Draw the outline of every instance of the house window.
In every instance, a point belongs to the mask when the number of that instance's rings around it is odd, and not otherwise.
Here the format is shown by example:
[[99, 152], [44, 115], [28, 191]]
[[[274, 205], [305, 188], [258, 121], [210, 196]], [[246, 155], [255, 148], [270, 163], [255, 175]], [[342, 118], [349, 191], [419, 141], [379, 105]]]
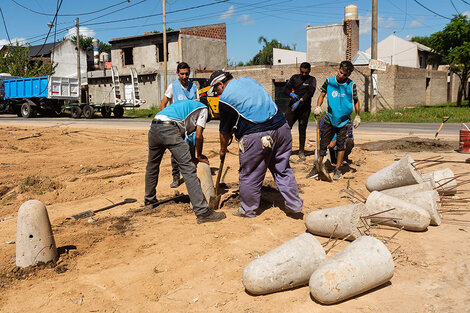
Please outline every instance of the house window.
[[424, 68], [424, 59], [422, 55], [420, 55], [419, 58], [419, 64], [420, 68]]
[[[158, 45], [157, 43], [158, 54], [158, 58], [157, 62], [164, 62], [164, 50], [163, 43], [159, 43]], [[167, 45], [167, 61], [168, 59], [168, 43]]]
[[127, 48], [123, 48], [122, 50], [124, 55], [124, 65], [133, 65], [133, 48], [131, 47]]

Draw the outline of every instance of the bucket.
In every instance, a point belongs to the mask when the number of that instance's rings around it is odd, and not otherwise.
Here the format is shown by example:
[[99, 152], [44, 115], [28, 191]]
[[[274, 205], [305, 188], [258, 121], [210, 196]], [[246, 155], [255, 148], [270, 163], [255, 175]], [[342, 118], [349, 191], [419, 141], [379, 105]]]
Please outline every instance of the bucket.
[[470, 153], [470, 131], [461, 129], [460, 131], [459, 150], [460, 153]]

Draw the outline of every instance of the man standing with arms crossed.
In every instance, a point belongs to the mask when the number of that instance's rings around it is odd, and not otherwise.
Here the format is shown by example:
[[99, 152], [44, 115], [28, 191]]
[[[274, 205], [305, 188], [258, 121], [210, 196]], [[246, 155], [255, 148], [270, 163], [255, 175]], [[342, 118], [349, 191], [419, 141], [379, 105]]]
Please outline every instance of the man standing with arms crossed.
[[261, 195], [261, 187], [268, 168], [271, 172], [279, 191], [283, 197], [288, 214], [295, 218], [301, 218], [303, 202], [299, 195], [297, 183], [293, 172], [289, 165], [289, 159], [292, 147], [292, 138], [290, 130], [283, 115], [264, 88], [257, 82], [249, 77], [234, 79], [231, 73], [218, 70], [211, 75], [210, 82], [213, 91], [220, 95], [219, 104], [220, 124], [219, 128], [220, 136], [220, 154], [221, 160], [225, 158], [229, 141], [234, 133], [239, 145], [239, 161], [240, 165], [239, 174], [239, 193], [241, 206], [240, 210], [235, 210], [232, 214], [239, 217], [256, 217], [256, 211], [259, 207]]
[[[168, 86], [160, 105], [160, 110], [162, 110], [170, 104], [180, 100], [195, 100], [199, 99], [198, 91], [197, 87], [193, 82], [189, 81], [190, 69], [189, 65], [184, 62], [180, 62], [177, 66], [177, 70], [178, 80], [174, 81]], [[180, 184], [180, 174], [176, 160], [172, 156], [171, 160], [173, 181], [170, 185], [171, 188], [177, 188]], [[190, 138], [186, 141], [190, 146], [192, 155], [194, 155], [194, 138]]]
[[316, 78], [310, 75], [309, 76], [311, 68], [310, 63], [304, 61], [300, 66], [300, 74], [296, 74], [291, 77], [284, 89], [284, 93], [290, 97], [290, 102], [285, 114], [289, 127], [292, 128], [296, 121], [298, 121], [299, 139], [299, 153], [298, 155], [301, 160], [305, 160], [305, 150], [304, 152], [306, 137], [306, 131], [311, 110], [311, 100], [314, 94], [316, 87]]
[[314, 109], [314, 113], [317, 118], [320, 118], [322, 111], [321, 106], [326, 94], [328, 99], [328, 112], [321, 130], [323, 135], [320, 140], [320, 157], [319, 162], [322, 163], [328, 147], [336, 133], [337, 159], [333, 180], [339, 180], [342, 175], [340, 168], [342, 164], [345, 152], [345, 143], [347, 138], [348, 130], [351, 125], [351, 114], [354, 108], [356, 115], [353, 122], [354, 128], [359, 127], [361, 120], [359, 114], [359, 100], [357, 94], [356, 84], [349, 78], [354, 69], [353, 63], [347, 61], [342, 61], [339, 66], [337, 75], [328, 78], [321, 87], [321, 93], [318, 99], [316, 108]]

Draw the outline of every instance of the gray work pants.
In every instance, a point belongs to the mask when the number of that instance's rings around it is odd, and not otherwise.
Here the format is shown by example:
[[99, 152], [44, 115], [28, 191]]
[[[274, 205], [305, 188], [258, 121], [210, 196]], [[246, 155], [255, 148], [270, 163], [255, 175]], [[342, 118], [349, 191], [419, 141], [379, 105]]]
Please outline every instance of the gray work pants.
[[200, 182], [197, 176], [196, 165], [192, 162], [188, 144], [184, 141], [177, 126], [173, 124], [161, 124], [153, 123], [150, 128], [148, 135], [148, 142], [149, 148], [145, 179], [145, 196], [144, 198], [145, 204], [152, 204], [157, 202], [156, 195], [156, 189], [158, 182], [159, 171], [162, 158], [166, 149], [170, 150], [172, 156], [176, 161], [184, 179], [191, 202], [196, 216], [203, 216], [208, 214], [209, 210], [201, 188]]

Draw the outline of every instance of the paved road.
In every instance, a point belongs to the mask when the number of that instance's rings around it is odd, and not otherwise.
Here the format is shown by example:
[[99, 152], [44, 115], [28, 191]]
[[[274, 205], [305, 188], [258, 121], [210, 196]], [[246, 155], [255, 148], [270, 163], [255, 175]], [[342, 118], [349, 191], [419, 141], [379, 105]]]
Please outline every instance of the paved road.
[[[111, 118], [107, 119], [97, 117], [93, 119], [74, 119], [67, 117], [54, 118], [44, 117], [39, 117], [28, 119], [20, 118], [15, 115], [0, 115], [0, 125], [5, 126], [36, 126], [71, 125], [81, 127], [127, 129], [146, 129], [149, 127], [150, 119], [130, 118], [129, 117], [120, 119]], [[440, 125], [439, 123], [363, 123], [356, 131], [359, 133], [363, 132], [368, 133], [394, 133], [410, 135], [417, 135], [421, 134], [432, 135], [436, 132]], [[440, 133], [440, 135], [458, 135], [459, 131], [463, 126], [457, 123], [446, 123]], [[215, 120], [208, 123], [208, 129], [215, 130], [218, 128], [219, 122]], [[309, 129], [313, 130], [315, 127], [314, 123], [309, 123]], [[297, 130], [297, 126], [294, 126], [294, 130]]]

